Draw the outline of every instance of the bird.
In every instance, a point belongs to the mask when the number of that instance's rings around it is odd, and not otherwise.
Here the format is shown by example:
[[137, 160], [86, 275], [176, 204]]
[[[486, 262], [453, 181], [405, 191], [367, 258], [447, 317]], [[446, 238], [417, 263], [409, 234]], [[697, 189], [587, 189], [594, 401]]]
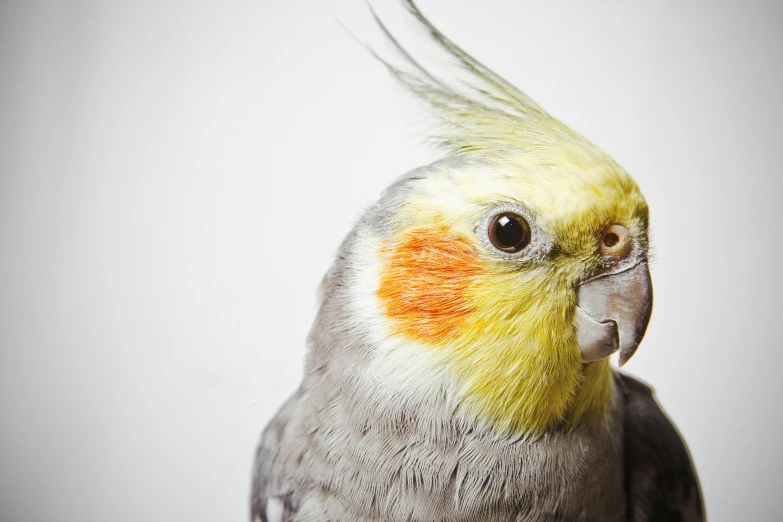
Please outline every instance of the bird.
[[321, 284], [319, 307], [308, 339], [303, 380], [262, 432], [253, 466], [250, 505], [250, 520], [266, 522], [347, 521], [559, 522], [564, 521], [691, 522], [704, 520], [705, 514], [697, 475], [684, 440], [657, 402], [651, 387], [612, 366], [611, 355], [618, 354], [621, 367], [639, 348], [651, 315], [653, 298], [650, 272], [649, 209], [637, 183], [611, 156], [545, 111], [530, 97], [462, 49], [435, 27], [412, 0], [401, 0], [405, 11], [427, 36], [429, 44], [450, 59], [450, 76], [422, 63], [398, 41], [374, 11], [373, 16], [396, 54], [399, 64], [372, 51], [391, 75], [428, 109], [435, 124], [426, 137], [445, 154], [432, 163], [401, 175], [363, 213], [346, 237]]

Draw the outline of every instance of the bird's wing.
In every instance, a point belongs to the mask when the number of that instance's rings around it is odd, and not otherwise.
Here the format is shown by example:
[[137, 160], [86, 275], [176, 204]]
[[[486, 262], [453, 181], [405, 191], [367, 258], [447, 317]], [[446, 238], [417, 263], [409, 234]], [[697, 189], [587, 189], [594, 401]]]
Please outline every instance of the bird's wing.
[[284, 501], [280, 498], [270, 498], [270, 486], [272, 466], [275, 458], [279, 451], [280, 443], [286, 426], [294, 410], [298, 399], [298, 392], [287, 400], [263, 432], [257, 449], [254, 467], [251, 494], [251, 522], [279, 522], [283, 519]]
[[705, 519], [699, 482], [687, 447], [677, 430], [656, 401], [652, 389], [645, 384], [629, 376], [618, 373], [621, 388], [625, 396], [625, 482], [628, 522], [701, 522]]

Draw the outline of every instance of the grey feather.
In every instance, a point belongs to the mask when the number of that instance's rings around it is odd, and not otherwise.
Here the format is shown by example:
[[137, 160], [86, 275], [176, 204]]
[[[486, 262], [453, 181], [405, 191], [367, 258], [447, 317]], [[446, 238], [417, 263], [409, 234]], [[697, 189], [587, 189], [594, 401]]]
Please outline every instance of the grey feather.
[[625, 397], [625, 480], [629, 522], [665, 522], [669, 521], [694, 522], [704, 520], [704, 511], [699, 483], [687, 447], [674, 426], [655, 400], [651, 388], [637, 380], [623, 374], [621, 381]]
[[[262, 434], [256, 453], [251, 492], [251, 520], [260, 520], [264, 522], [280, 522], [275, 520], [268, 520], [267, 512], [269, 497], [268, 492], [272, 489], [271, 482], [274, 461], [280, 450], [284, 433], [290, 417], [295, 409], [298, 397], [298, 393], [290, 397], [278, 411], [273, 419], [267, 426]], [[282, 508], [286, 510], [285, 504], [281, 497]], [[288, 509], [293, 509], [289, 504]]]

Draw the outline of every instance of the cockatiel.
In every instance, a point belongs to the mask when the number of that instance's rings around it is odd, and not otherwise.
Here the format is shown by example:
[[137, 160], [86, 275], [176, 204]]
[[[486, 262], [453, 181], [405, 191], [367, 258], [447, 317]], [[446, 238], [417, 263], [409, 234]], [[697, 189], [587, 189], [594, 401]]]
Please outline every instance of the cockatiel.
[[621, 365], [633, 355], [645, 333], [653, 302], [648, 264], [648, 206], [631, 176], [602, 150], [552, 117], [530, 98], [462, 50], [437, 30], [410, 0], [402, 2], [439, 48], [449, 54], [466, 77], [450, 84], [418, 63], [377, 20], [406, 63], [399, 67], [383, 61], [398, 81], [427, 103], [440, 123], [434, 138], [449, 151], [446, 158], [406, 174], [386, 190], [349, 233], [322, 284], [320, 309], [309, 337], [305, 376], [298, 391], [287, 401], [263, 433], [255, 462], [251, 503], [252, 519], [268, 522], [358, 521], [703, 521], [701, 494], [686, 446], [645, 385], [613, 370], [608, 357], [618, 351]]

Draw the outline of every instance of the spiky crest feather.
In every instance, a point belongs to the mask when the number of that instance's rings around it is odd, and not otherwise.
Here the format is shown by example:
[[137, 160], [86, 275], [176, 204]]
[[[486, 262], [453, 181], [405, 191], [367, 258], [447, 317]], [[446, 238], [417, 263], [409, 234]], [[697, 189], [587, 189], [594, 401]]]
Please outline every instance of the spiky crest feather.
[[516, 152], [528, 150], [557, 149], [561, 156], [565, 149], [606, 156], [599, 148], [548, 113], [526, 94], [465, 51], [442, 33], [425, 17], [413, 0], [401, 0], [406, 9], [420, 29], [424, 30], [431, 41], [454, 61], [464, 78], [459, 76], [448, 81], [440, 77], [423, 65], [403, 46], [371, 7], [372, 14], [383, 33], [402, 59], [403, 65], [396, 65], [371, 49], [372, 53], [404, 87], [429, 106], [436, 121], [435, 131], [428, 137], [452, 154], [470, 154], [484, 151], [501, 152]]

